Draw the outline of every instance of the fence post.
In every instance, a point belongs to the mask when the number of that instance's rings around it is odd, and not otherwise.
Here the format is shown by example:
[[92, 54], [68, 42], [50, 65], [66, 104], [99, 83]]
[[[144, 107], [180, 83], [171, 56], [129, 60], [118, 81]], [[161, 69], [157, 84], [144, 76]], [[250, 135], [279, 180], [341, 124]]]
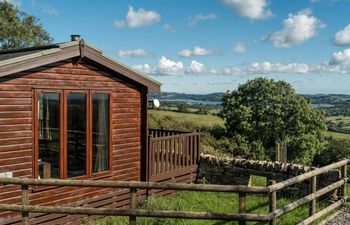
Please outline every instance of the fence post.
[[[239, 213], [246, 213], [246, 193], [242, 192], [240, 192], [239, 195]], [[239, 223], [239, 225], [246, 225], [246, 221], [242, 220], [240, 220]]]
[[[276, 202], [277, 197], [276, 195], [276, 191], [274, 191], [269, 193], [269, 213], [270, 213], [276, 210], [277, 207]], [[272, 218], [269, 223], [271, 225], [276, 225], [276, 218]], [[276, 182], [275, 180], [270, 180], [269, 183], [269, 185], [273, 185], [277, 183]]]
[[[341, 167], [341, 177], [342, 179], [346, 179], [347, 177], [347, 164], [345, 164], [345, 165]], [[345, 199], [347, 198], [346, 187], [346, 183], [348, 182], [345, 182], [341, 189], [341, 197], [345, 198]]]
[[[28, 206], [29, 204], [29, 192], [28, 185], [24, 184], [21, 185], [22, 195], [22, 205], [24, 206]], [[29, 225], [29, 212], [22, 211], [22, 224], [25, 225]]]
[[[317, 188], [317, 176], [313, 176], [310, 181], [310, 194], [315, 193]], [[309, 204], [309, 216], [311, 216], [315, 214], [316, 212], [316, 203], [317, 199], [316, 198], [312, 200], [311, 201]]]
[[[129, 209], [132, 210], [136, 209], [137, 199], [137, 189], [135, 188], [130, 188], [130, 200]], [[129, 225], [136, 225], [136, 216], [129, 216]]]
[[275, 146], [275, 161], [276, 161], [280, 162], [281, 160], [281, 143], [278, 141], [276, 141]]

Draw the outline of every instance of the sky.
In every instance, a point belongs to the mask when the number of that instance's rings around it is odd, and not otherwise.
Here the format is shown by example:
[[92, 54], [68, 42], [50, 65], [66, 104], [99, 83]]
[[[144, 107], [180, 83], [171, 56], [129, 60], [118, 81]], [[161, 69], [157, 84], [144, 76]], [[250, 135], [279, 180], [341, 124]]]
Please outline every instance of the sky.
[[342, 94], [350, 94], [350, 0], [166, 0], [99, 0], [12, 0], [21, 10], [37, 17], [56, 42], [65, 42], [70, 40], [69, 34], [79, 34], [87, 42], [95, 46], [117, 60], [152, 77], [162, 83], [162, 92], [202, 93], [223, 92], [236, 89], [238, 85], [256, 77], [264, 77], [288, 81], [298, 93], [305, 94], [335, 93]]

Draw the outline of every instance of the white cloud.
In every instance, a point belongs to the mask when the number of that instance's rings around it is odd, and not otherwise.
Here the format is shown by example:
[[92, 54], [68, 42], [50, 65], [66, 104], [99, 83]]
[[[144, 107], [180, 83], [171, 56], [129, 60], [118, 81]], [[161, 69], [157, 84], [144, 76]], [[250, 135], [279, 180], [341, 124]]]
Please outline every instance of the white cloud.
[[186, 70], [183, 62], [179, 61], [180, 62], [173, 61], [169, 59], [164, 56], [162, 56], [159, 61], [157, 65], [153, 66], [151, 66], [148, 64], [134, 65], [133, 68], [147, 74], [160, 75], [179, 75], [192, 74], [197, 75], [210, 74], [214, 75], [220, 73], [216, 70], [207, 68], [204, 64], [199, 62], [195, 60], [192, 60], [190, 64], [188, 66]]
[[117, 52], [118, 56], [123, 58], [128, 57], [141, 57], [148, 56], [148, 53], [143, 49], [136, 49], [132, 50], [120, 50]]
[[137, 65], [131, 66], [135, 69], [147, 74], [153, 74], [155, 73], [154, 68], [153, 68], [148, 64], [141, 64]]
[[350, 64], [350, 49], [346, 49], [346, 50], [338, 52], [333, 53], [333, 54], [330, 60], [329, 59], [329, 64], [332, 65], [346, 65]]
[[236, 43], [233, 49], [235, 52], [240, 53], [244, 53], [246, 52], [246, 48], [245, 44], [241, 43]]
[[193, 26], [197, 24], [199, 21], [212, 20], [217, 19], [217, 15], [213, 13], [210, 13], [206, 15], [201, 14], [191, 17], [189, 17], [189, 25]]
[[292, 46], [297, 44], [301, 44], [307, 41], [316, 35], [318, 30], [325, 27], [325, 24], [315, 17], [311, 15], [312, 13], [310, 9], [306, 9], [301, 11], [296, 14], [289, 14], [288, 19], [283, 20], [283, 29], [279, 31], [273, 33], [264, 38], [264, 40], [271, 41], [275, 47], [286, 48], [292, 47]]
[[126, 24], [125, 21], [116, 21], [115, 20], [114, 25], [116, 28], [120, 28], [125, 27]]
[[329, 60], [318, 64], [294, 63], [263, 62], [256, 62], [249, 65], [243, 65], [239, 67], [235, 66], [227, 66], [229, 67], [215, 69], [206, 67], [203, 63], [193, 60], [185, 67], [182, 61], [176, 62], [169, 59], [164, 56], [162, 56], [157, 65], [153, 66], [147, 64], [132, 66], [136, 69], [148, 74], [161, 75], [182, 75], [186, 74], [205, 75], [214, 75], [218, 74], [223, 75], [240, 75], [238, 76], [246, 75], [269, 74], [286, 74], [290, 75], [297, 74], [326, 74], [324, 73], [333, 74], [350, 74], [350, 48], [343, 51], [333, 53]]
[[334, 39], [334, 43], [337, 45], [343, 46], [346, 45], [350, 45], [350, 24], [349, 24], [342, 30], [338, 31], [335, 35]]
[[158, 63], [157, 70], [158, 73], [163, 74], [172, 75], [183, 74], [184, 70], [184, 67], [182, 61], [176, 62], [166, 58], [165, 56], [162, 56]]
[[185, 49], [183, 50], [179, 52], [178, 51], [178, 56], [186, 58], [192, 56], [192, 51], [188, 49]]
[[223, 74], [228, 75], [241, 75], [243, 73], [242, 69], [241, 69], [237, 67], [226, 67], [225, 69], [224, 67]]
[[115, 21], [114, 26], [117, 28], [125, 27], [126, 26], [130, 28], [137, 28], [152, 25], [160, 21], [161, 17], [157, 12], [153, 11], [147, 11], [141, 8], [136, 11], [130, 6], [125, 20], [121, 20]]
[[177, 62], [173, 61], [169, 59], [164, 56], [162, 56], [159, 61], [157, 65], [153, 66], [151, 66], [148, 64], [134, 65], [133, 68], [138, 70], [147, 74], [162, 75], [180, 75], [184, 74], [184, 66], [182, 62], [181, 61]]
[[294, 63], [286, 64], [276, 63], [264, 62], [262, 63], [255, 63], [251, 64], [248, 70], [253, 73], [264, 73], [262, 74], [269, 73], [296, 73], [305, 74], [309, 72], [309, 66], [308, 64], [298, 63]]
[[215, 53], [215, 51], [214, 50], [210, 50], [197, 46], [196, 46], [192, 49], [194, 50], [187, 49], [181, 50], [183, 51], [178, 52], [178, 56], [186, 58], [193, 56], [205, 56], [214, 55]]
[[206, 72], [206, 68], [205, 68], [204, 64], [201, 63], [195, 60], [191, 60], [193, 61], [191, 62], [188, 68], [188, 72], [192, 74], [201, 74], [205, 72]]
[[170, 23], [166, 23], [163, 25], [163, 29], [171, 32], [176, 32], [176, 30], [173, 25], [169, 24]]
[[50, 15], [57, 16], [60, 14], [60, 11], [53, 7], [54, 6], [44, 5], [46, 6], [42, 6], [42, 11], [46, 14]]
[[254, 20], [255, 19], [265, 19], [273, 16], [273, 13], [267, 7], [267, 0], [222, 0], [223, 3], [227, 5], [231, 8], [240, 16], [249, 18]]

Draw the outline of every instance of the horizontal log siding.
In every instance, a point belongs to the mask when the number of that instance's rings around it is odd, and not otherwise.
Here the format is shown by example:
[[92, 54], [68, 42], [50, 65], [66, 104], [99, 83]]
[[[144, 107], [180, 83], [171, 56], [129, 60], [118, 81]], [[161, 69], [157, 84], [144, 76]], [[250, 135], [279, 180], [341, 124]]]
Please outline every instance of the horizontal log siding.
[[[32, 92], [33, 88], [68, 89], [87, 89], [112, 91], [112, 141], [113, 145], [112, 166], [112, 175], [103, 179], [110, 180], [140, 180], [141, 123], [141, 90], [130, 82], [115, 77], [111, 74], [85, 62], [78, 65], [73, 65], [69, 61], [57, 63], [8, 76], [0, 79], [0, 172], [11, 171], [15, 177], [33, 177], [33, 128], [32, 123], [33, 119], [32, 106], [33, 96]], [[128, 204], [129, 193], [124, 190], [68, 187], [62, 187], [49, 190], [30, 193], [30, 204], [49, 205], [64, 205], [98, 207], [116, 207]], [[0, 186], [0, 203], [21, 203], [21, 191], [19, 186], [6, 185], [8, 186]], [[51, 215], [31, 214], [31, 223], [65, 223], [79, 218], [82, 216]], [[0, 224], [19, 222], [18, 214], [9, 212], [0, 212]]]

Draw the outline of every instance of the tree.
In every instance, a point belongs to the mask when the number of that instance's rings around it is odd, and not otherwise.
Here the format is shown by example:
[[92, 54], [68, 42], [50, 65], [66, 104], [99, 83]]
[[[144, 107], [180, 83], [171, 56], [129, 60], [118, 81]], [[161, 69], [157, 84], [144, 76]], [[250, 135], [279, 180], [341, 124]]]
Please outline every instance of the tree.
[[329, 164], [334, 163], [346, 158], [350, 158], [350, 140], [345, 139], [341, 139], [333, 138], [332, 136], [328, 138], [328, 142], [325, 149], [315, 156], [312, 164], [316, 166], [325, 166]]
[[326, 130], [324, 114], [320, 111], [311, 107], [309, 100], [297, 95], [291, 85], [283, 81], [278, 81], [261, 78], [257, 78], [237, 87], [239, 88], [231, 92], [227, 92], [223, 98], [222, 109], [220, 116], [225, 120], [226, 132], [231, 141], [235, 142], [245, 157], [261, 159], [274, 159], [274, 148], [276, 140], [282, 140], [288, 143], [288, 160], [299, 163], [309, 164], [315, 154], [321, 151], [326, 143], [324, 136]]
[[0, 50], [6, 50], [20, 48], [43, 45], [51, 43], [52, 39], [47, 32], [43, 29], [41, 24], [38, 21], [38, 19], [23, 12], [18, 9], [18, 7], [5, 1], [0, 3]]

